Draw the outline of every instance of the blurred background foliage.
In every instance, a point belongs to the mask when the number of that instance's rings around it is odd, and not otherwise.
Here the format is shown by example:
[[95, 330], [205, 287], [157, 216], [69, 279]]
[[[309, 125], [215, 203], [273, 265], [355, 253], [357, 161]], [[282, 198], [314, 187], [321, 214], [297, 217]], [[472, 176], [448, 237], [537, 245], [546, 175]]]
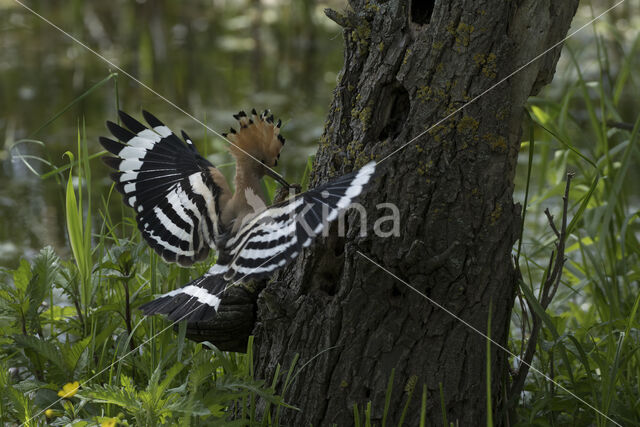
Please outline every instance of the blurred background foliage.
[[[116, 105], [138, 117], [141, 109], [150, 110], [174, 129], [184, 129], [216, 166], [229, 163], [225, 142], [125, 75], [114, 76], [107, 64], [11, 0], [0, 0], [0, 171], [0, 349], [0, 419], [23, 422], [37, 414], [36, 422], [130, 424], [223, 422], [229, 410], [239, 414], [239, 424], [278, 424], [278, 412], [286, 409], [281, 398], [296, 372], [295, 361], [272, 379], [253, 379], [251, 355], [224, 353], [184, 340], [184, 328], [174, 332], [163, 319], [144, 319], [134, 307], [203, 273], [211, 259], [188, 270], [164, 264], [140, 240], [131, 211], [123, 208], [119, 194], [111, 194], [107, 168], [93, 155], [102, 151], [96, 138], [106, 134], [105, 119], [115, 120]], [[529, 101], [513, 197], [526, 211], [522, 239], [513, 247], [523, 278], [514, 309], [509, 346], [518, 355], [531, 331], [531, 310], [544, 318], [534, 366], [621, 424], [640, 423], [638, 296], [640, 176], [637, 126], [640, 108], [640, 15], [637, 4], [629, 0], [566, 42], [553, 83]], [[28, 5], [220, 133], [234, 124], [232, 114], [240, 110], [271, 108], [285, 123], [283, 132], [288, 140], [279, 168], [289, 181], [300, 181], [316, 148], [342, 61], [342, 31], [322, 14], [324, 7], [345, 8], [345, 1], [280, 0], [102, 1], [30, 1]], [[530, 373], [514, 418], [521, 425], [607, 425], [609, 421], [538, 375]], [[570, 227], [563, 278], [552, 305], [542, 310], [537, 300], [556, 239], [543, 212], [548, 207], [559, 223], [567, 170], [575, 172], [569, 207]], [[609, 0], [582, 1], [573, 24], [574, 30], [616, 2]], [[40, 412], [59, 398], [57, 392], [81, 380], [81, 392], [54, 404], [47, 416]], [[360, 406], [366, 423], [383, 409]], [[80, 161], [69, 175], [67, 150]], [[142, 344], [136, 355], [125, 357], [130, 349]], [[258, 396], [268, 403], [266, 407], [254, 405]], [[233, 166], [222, 166], [228, 177], [233, 175]]]
[[[241, 110], [270, 108], [284, 122], [284, 133], [288, 142], [278, 170], [293, 181], [300, 180], [308, 156], [313, 153], [322, 131], [325, 116], [342, 62], [342, 37], [340, 28], [322, 14], [325, 6], [342, 7], [342, 1], [270, 1], [204, 0], [184, 2], [163, 0], [98, 2], [74, 0], [28, 2], [30, 7], [217, 131], [224, 132], [235, 123], [231, 115]], [[16, 267], [20, 256], [33, 257], [44, 244], [51, 244], [59, 254], [68, 255], [64, 226], [63, 195], [55, 178], [40, 180], [17, 158], [20, 154], [40, 157], [27, 160], [39, 174], [52, 170], [43, 160], [58, 166], [64, 163], [61, 154], [74, 147], [79, 122], [86, 130], [89, 153], [101, 151], [97, 136], [107, 134], [105, 119], [115, 120], [116, 103], [114, 78], [89, 94], [45, 128], [34, 134], [45, 122], [114, 70], [93, 54], [12, 1], [0, 0], [0, 134], [5, 142], [0, 147], [0, 199], [0, 264]], [[226, 143], [149, 91], [124, 75], [120, 75], [117, 82], [120, 108], [139, 118], [142, 109], [149, 110], [175, 130], [184, 129], [216, 165], [227, 163]], [[105, 167], [96, 158], [93, 177], [95, 194], [104, 194], [110, 184]], [[43, 145], [27, 141], [14, 147], [15, 142], [25, 138], [43, 141]]]

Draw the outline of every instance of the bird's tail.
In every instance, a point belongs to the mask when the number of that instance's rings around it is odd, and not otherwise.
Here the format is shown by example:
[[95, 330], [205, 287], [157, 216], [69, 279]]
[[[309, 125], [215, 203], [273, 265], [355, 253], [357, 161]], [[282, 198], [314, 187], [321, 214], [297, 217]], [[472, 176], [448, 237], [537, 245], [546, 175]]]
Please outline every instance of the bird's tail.
[[215, 316], [220, 305], [222, 294], [226, 287], [228, 281], [224, 279], [224, 274], [214, 274], [208, 273], [203, 276], [192, 281], [180, 288], [165, 294], [154, 300], [139, 307], [145, 315], [160, 314], [164, 314], [172, 321], [179, 321], [186, 320], [190, 323], [200, 321], [209, 320]]

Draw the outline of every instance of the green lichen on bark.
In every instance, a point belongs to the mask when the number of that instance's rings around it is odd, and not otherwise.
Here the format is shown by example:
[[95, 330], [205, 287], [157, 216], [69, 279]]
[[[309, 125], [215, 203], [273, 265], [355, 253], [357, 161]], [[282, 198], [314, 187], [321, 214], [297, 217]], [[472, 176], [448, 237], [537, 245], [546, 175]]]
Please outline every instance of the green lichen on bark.
[[417, 91], [417, 99], [423, 102], [426, 102], [430, 100], [432, 95], [432, 90], [429, 85], [426, 85], [419, 87]]
[[486, 77], [492, 79], [497, 76], [497, 58], [496, 54], [492, 53], [487, 55], [479, 53], [473, 56], [474, 61], [480, 69], [482, 74]]
[[452, 129], [455, 127], [455, 123], [451, 120], [447, 123], [439, 124], [432, 127], [428, 132], [433, 138], [436, 142], [440, 143], [445, 142]]
[[369, 12], [375, 12], [375, 13], [379, 12], [380, 7], [372, 1], [370, 0], [366, 0], [365, 3], [365, 10]]
[[425, 178], [426, 183], [431, 183], [432, 181], [429, 177], [429, 173], [433, 166], [433, 161], [431, 160], [427, 160], [429, 161], [420, 161], [418, 162], [417, 173], [422, 176], [426, 176], [426, 180]]
[[463, 135], [474, 135], [477, 131], [479, 126], [479, 122], [470, 116], [464, 116], [457, 124], [456, 128], [459, 133]]
[[446, 30], [450, 34], [455, 37], [455, 44], [454, 49], [459, 52], [463, 50], [469, 46], [471, 40], [471, 36], [475, 29], [473, 25], [461, 22], [456, 26], [454, 22], [450, 22], [447, 26]]
[[431, 101], [440, 101], [445, 100], [449, 97], [449, 93], [457, 86], [457, 80], [452, 80], [445, 83], [444, 87], [432, 87], [428, 85], [424, 85], [419, 87], [416, 94], [417, 99], [424, 103]]
[[351, 115], [352, 119], [360, 120], [361, 127], [363, 132], [367, 130], [371, 118], [372, 112], [372, 106], [368, 105], [360, 110], [357, 105], [361, 99], [361, 95], [359, 93], [354, 103], [354, 106], [351, 111]]
[[320, 139], [320, 145], [321, 149], [325, 149], [329, 147], [330, 143], [330, 139], [328, 135], [329, 132], [324, 132]]
[[352, 40], [356, 43], [358, 50], [359, 55], [365, 55], [368, 51], [369, 44], [371, 36], [371, 27], [368, 22], [363, 20], [361, 24], [357, 26], [351, 32], [351, 36]]
[[411, 49], [407, 49], [403, 58], [402, 64], [405, 65], [412, 52], [412, 50]]
[[493, 133], [485, 133], [482, 137], [485, 142], [490, 146], [493, 151], [503, 152], [507, 150], [507, 144], [506, 140], [504, 136]]
[[493, 225], [501, 218], [503, 210], [503, 208], [502, 204], [498, 202], [493, 210], [490, 215], [491, 220], [491, 224]]
[[479, 140], [478, 131], [479, 125], [479, 121], [470, 116], [465, 116], [457, 122], [456, 129], [457, 133], [461, 138], [464, 142], [462, 146], [463, 150], [464, 149], [468, 148], [469, 143], [475, 143]]

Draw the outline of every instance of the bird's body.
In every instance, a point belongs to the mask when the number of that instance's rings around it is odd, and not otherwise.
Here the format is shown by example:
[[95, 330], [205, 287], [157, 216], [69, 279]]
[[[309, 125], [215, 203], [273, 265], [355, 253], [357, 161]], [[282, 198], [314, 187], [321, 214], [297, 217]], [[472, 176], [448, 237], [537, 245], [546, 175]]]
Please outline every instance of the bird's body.
[[126, 203], [136, 210], [138, 226], [144, 238], [165, 260], [187, 266], [206, 257], [210, 249], [217, 249], [217, 262], [205, 275], [140, 307], [145, 314], [165, 313], [171, 320], [199, 321], [213, 317], [220, 303], [223, 291], [232, 284], [268, 276], [291, 261], [359, 194], [374, 172], [375, 164], [371, 163], [359, 170], [319, 187], [267, 208], [260, 179], [267, 173], [284, 185], [289, 185], [271, 169], [276, 165], [285, 140], [280, 134], [280, 120], [276, 123], [266, 111], [259, 116], [253, 109], [251, 117], [242, 112], [234, 116], [240, 124], [239, 132], [233, 129], [225, 136], [231, 142], [230, 151], [236, 161], [235, 193], [231, 189], [221, 172], [197, 152], [191, 139], [182, 131], [182, 140], [151, 114], [143, 112], [150, 129], [121, 111], [120, 118], [125, 128], [107, 121], [108, 129], [120, 142], [100, 137], [101, 145], [118, 157], [106, 157], [104, 162], [118, 171], [111, 175]]

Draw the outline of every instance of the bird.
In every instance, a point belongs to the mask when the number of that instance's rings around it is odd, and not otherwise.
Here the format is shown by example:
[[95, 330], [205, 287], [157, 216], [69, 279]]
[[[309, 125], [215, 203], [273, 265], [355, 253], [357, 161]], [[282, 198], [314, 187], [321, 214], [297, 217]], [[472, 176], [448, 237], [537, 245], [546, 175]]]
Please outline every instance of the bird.
[[261, 179], [267, 174], [285, 188], [291, 187], [286, 180], [274, 171], [286, 140], [280, 133], [282, 123], [266, 110], [259, 114], [253, 108], [249, 114], [242, 111], [234, 115], [240, 127], [223, 134], [230, 144], [229, 151], [236, 163], [235, 193], [220, 170], [198, 152], [191, 138], [182, 130], [180, 138], [154, 115], [146, 111], [141, 112], [148, 126], [122, 111], [117, 112], [122, 125], [107, 120], [106, 125], [114, 139], [101, 136], [99, 142], [112, 155], [103, 157], [103, 161], [113, 170], [111, 177], [125, 204], [135, 209], [137, 226], [146, 241], [165, 261], [187, 267], [205, 259], [211, 249], [216, 251], [217, 261], [204, 275], [139, 307], [144, 315], [162, 314], [172, 321], [198, 322], [214, 319], [226, 289], [235, 284], [268, 277], [292, 261], [334, 220], [354, 202], [374, 175], [376, 164], [373, 160], [357, 170], [324, 184], [267, 207]]

